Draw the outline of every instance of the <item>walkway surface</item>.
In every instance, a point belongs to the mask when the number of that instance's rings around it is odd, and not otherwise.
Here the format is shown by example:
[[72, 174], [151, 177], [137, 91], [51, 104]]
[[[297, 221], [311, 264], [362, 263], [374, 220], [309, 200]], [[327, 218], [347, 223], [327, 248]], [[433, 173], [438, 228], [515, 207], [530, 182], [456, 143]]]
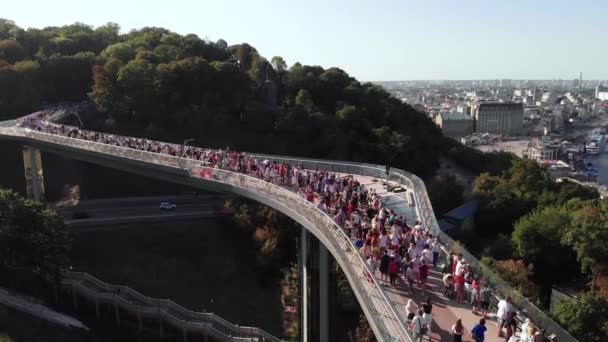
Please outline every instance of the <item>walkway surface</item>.
[[[472, 313], [470, 304], [459, 304], [445, 297], [442, 292], [443, 287], [442, 274], [443, 263], [436, 268], [430, 271], [426, 291], [414, 284], [414, 294], [410, 293], [403, 280], [399, 279], [397, 286], [392, 286], [384, 283], [384, 288], [387, 296], [405, 322], [407, 315], [405, 308], [408, 300], [412, 299], [420, 306], [429, 295], [432, 299], [433, 309], [432, 313], [433, 321], [430, 337], [430, 341], [452, 341], [451, 328], [458, 318], [462, 319], [463, 324], [467, 332], [462, 341], [474, 341], [468, 336], [468, 332], [481, 317]], [[357, 180], [370, 189], [375, 189], [376, 193], [383, 197], [384, 206], [395, 211], [397, 215], [401, 215], [407, 219], [408, 225], [412, 226], [417, 219], [415, 208], [407, 205], [406, 196], [407, 192], [396, 193], [387, 191], [382, 182], [371, 177], [356, 176]], [[486, 320], [486, 326], [488, 330], [486, 334], [486, 341], [504, 341], [504, 338], [497, 338], [497, 324], [495, 318], [495, 310], [490, 309], [489, 316]], [[381, 279], [379, 270], [375, 275], [377, 279]], [[445, 257], [440, 257], [440, 261], [444, 261]]]

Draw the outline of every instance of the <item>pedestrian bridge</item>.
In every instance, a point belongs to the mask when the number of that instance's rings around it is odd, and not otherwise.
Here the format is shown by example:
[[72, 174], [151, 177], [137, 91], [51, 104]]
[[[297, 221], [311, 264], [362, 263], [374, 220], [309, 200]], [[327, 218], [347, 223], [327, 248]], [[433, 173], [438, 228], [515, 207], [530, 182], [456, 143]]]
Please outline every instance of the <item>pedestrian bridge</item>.
[[[39, 150], [104, 166], [202, 189], [236, 194], [265, 204], [289, 216], [314, 235], [335, 259], [343, 271], [378, 341], [413, 341], [407, 329], [406, 313], [401, 306], [406, 298], [390, 293], [391, 289], [381, 286], [374, 276], [370, 278], [367, 264], [360, 255], [349, 237], [335, 224], [333, 219], [293, 191], [248, 175], [211, 167], [202, 166], [199, 161], [173, 156], [50, 134], [20, 127], [13, 120], [0, 123], [0, 138], [21, 142], [30, 150]], [[378, 165], [255, 154], [250, 155], [293, 164], [302, 164], [305, 169], [319, 169], [337, 173], [386, 180], [406, 190], [405, 200], [393, 205], [391, 209], [408, 206], [413, 209], [413, 215], [408, 215], [407, 220], [417, 219], [446, 245], [451, 245], [454, 241], [440, 231], [423, 181], [418, 177], [405, 171], [392, 168], [387, 175], [385, 166]], [[502, 292], [514, 296], [513, 290], [494, 273], [483, 266], [471, 255], [464, 250], [464, 255], [472, 266]], [[30, 173], [35, 185], [37, 179], [41, 179], [40, 168], [40, 159], [31, 158], [26, 174]], [[320, 316], [321, 330], [326, 329], [330, 317]], [[441, 329], [448, 332], [452, 323], [444, 322], [439, 324]], [[515, 297], [515, 303], [520, 304], [521, 298]], [[324, 341], [328, 338], [322, 334], [320, 340]]]

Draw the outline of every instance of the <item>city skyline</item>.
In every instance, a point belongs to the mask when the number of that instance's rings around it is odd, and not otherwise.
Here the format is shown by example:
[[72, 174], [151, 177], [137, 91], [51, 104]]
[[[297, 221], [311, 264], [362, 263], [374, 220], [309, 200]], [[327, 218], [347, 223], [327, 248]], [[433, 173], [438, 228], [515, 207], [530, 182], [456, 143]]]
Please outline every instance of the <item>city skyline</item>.
[[283, 56], [289, 65], [298, 62], [326, 67], [338, 66], [353, 76], [366, 81], [526, 79], [532, 80], [573, 79], [582, 71], [587, 80], [608, 80], [608, 69], [603, 65], [608, 49], [602, 42], [602, 33], [608, 32], [608, 23], [603, 19], [608, 13], [608, 9], [599, 2], [588, 0], [574, 2], [541, 0], [531, 4], [522, 0], [503, 2], [497, 0], [457, 2], [442, 0], [424, 2], [383, 0], [372, 3], [365, 1], [340, 1], [325, 2], [314, 0], [303, 3], [291, 1], [266, 1], [261, 4], [242, 0], [196, 4], [194, 0], [166, 2], [152, 1], [142, 4], [109, 0], [98, 6], [71, 0], [60, 0], [52, 3], [44, 2], [37, 3], [33, 12], [31, 3], [10, 3], [3, 11], [2, 16], [25, 28], [32, 27], [60, 26], [77, 22], [98, 26], [111, 22], [119, 23], [123, 32], [146, 26], [158, 26], [183, 34], [193, 33], [213, 41], [224, 38], [230, 45], [247, 42], [268, 59], [276, 55]]

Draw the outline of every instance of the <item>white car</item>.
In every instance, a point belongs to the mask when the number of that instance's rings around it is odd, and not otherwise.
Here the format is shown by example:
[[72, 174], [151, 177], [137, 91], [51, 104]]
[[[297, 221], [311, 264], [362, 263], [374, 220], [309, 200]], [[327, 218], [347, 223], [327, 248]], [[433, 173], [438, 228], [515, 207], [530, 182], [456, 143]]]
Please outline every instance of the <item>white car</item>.
[[174, 203], [166, 202], [161, 202], [160, 205], [160, 210], [174, 210], [176, 209], [176, 205]]

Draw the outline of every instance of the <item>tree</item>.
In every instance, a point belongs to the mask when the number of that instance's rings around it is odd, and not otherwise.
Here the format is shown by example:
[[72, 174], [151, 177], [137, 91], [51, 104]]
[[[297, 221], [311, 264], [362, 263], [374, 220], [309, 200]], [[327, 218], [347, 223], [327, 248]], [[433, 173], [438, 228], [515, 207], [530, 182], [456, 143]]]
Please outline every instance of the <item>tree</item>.
[[608, 204], [604, 201], [596, 200], [584, 206], [573, 213], [571, 223], [564, 231], [562, 235], [562, 242], [575, 250], [583, 272], [591, 272], [593, 277], [592, 289], [595, 289], [595, 281], [597, 276], [608, 271]]
[[13, 38], [18, 28], [15, 24], [15, 22], [7, 19], [0, 18], [0, 40]]
[[517, 221], [512, 235], [512, 239], [515, 252], [529, 265], [534, 265], [534, 278], [540, 286], [541, 301], [547, 304], [553, 284], [557, 281], [566, 270], [576, 268], [575, 256], [570, 248], [562, 245], [561, 238], [563, 233], [572, 222], [567, 207], [548, 207], [543, 209], [539, 209], [523, 217]]
[[101, 56], [108, 60], [115, 58], [123, 62], [123, 63], [127, 63], [133, 59], [135, 55], [135, 51], [129, 44], [125, 43], [117, 43], [107, 47], [101, 54]]
[[274, 56], [273, 58], [272, 56], [271, 63], [272, 65], [275, 70], [276, 71], [280, 73], [284, 72], [287, 68], [287, 64], [283, 58], [279, 56]]
[[17, 194], [9, 190], [0, 189], [0, 266], [7, 268], [21, 268], [51, 278], [56, 278], [62, 269], [66, 268], [69, 264], [68, 252], [71, 245], [70, 233], [62, 217], [55, 212], [31, 201], [23, 198]]
[[434, 212], [439, 215], [459, 206], [464, 202], [463, 195], [464, 187], [458, 182], [454, 176], [450, 175], [439, 175], [432, 178], [431, 181], [426, 183], [427, 190]]
[[349, 342], [373, 342], [377, 341], [373, 332], [365, 316], [362, 313], [359, 318], [359, 322], [354, 332], [352, 331], [349, 332]]
[[5, 40], [0, 40], [0, 60], [4, 59], [5, 60], [12, 64], [23, 59], [25, 57], [25, 53], [23, 47], [18, 42], [14, 40], [7, 39]]
[[564, 301], [558, 304], [554, 309], [552, 314], [556, 321], [581, 342], [596, 342], [605, 341], [608, 334], [608, 301], [597, 294], [592, 292], [581, 293], [576, 299]]
[[315, 103], [314, 103], [311, 95], [307, 90], [303, 89], [301, 89], [298, 93], [295, 99], [295, 104], [304, 108], [308, 113], [312, 113], [316, 108]]

